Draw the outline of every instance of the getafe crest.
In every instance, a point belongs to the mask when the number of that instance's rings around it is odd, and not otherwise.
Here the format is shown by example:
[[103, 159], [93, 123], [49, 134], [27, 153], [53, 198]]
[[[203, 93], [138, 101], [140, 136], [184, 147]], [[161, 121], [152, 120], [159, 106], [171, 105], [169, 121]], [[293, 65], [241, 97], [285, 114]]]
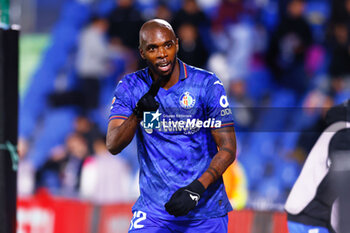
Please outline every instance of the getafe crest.
[[180, 97], [179, 101], [182, 108], [186, 109], [190, 109], [194, 107], [196, 101], [194, 97], [191, 93], [187, 92], [183, 93]]

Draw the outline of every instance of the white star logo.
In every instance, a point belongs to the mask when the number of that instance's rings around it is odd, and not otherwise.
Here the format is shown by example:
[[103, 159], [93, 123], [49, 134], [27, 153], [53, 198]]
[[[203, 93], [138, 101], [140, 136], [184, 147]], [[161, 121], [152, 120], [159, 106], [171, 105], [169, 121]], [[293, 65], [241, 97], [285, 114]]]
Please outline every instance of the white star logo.
[[160, 114], [158, 109], [155, 113], [152, 113], [153, 118], [152, 118], [151, 122], [153, 122], [155, 120], [159, 121], [159, 116], [161, 116], [161, 112]]

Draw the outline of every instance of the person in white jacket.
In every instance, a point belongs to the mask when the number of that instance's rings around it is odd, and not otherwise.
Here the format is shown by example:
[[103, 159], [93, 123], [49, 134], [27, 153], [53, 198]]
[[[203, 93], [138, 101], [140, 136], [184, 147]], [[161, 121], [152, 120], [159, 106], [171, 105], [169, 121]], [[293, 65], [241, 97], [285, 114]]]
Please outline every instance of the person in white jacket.
[[326, 119], [327, 127], [320, 136], [311, 150], [307, 158], [300, 174], [290, 193], [286, 202], [285, 207], [288, 217], [288, 228], [290, 233], [324, 233], [339, 232], [343, 233], [347, 231], [339, 231], [344, 214], [339, 215], [338, 206], [338, 199], [342, 201], [346, 190], [347, 185], [345, 186], [341, 183], [344, 178], [344, 159], [343, 155], [350, 156], [350, 100], [332, 108], [327, 112]]

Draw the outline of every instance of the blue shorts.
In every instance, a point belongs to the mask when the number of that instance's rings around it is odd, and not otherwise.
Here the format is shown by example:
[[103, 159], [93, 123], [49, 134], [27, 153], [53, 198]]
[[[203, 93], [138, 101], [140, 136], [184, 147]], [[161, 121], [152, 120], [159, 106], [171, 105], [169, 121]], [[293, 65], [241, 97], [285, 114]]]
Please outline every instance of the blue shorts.
[[135, 211], [129, 227], [129, 233], [198, 233], [202, 232], [211, 233], [227, 233], [228, 227], [228, 216], [226, 215], [222, 217], [213, 218], [202, 220], [193, 220], [177, 221], [160, 219], [150, 215], [142, 211]]
[[291, 221], [288, 221], [288, 227], [289, 233], [330, 233], [328, 229], [324, 227], [317, 226], [305, 225], [304, 224]]

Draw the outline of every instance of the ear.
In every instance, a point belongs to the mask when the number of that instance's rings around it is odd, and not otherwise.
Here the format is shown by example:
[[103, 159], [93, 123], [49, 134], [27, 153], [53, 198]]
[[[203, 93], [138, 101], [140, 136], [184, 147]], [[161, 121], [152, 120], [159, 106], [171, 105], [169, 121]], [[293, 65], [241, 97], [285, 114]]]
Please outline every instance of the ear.
[[178, 53], [179, 49], [179, 40], [177, 37], [175, 42], [176, 48], [176, 53]]
[[145, 56], [143, 49], [140, 47], [139, 48], [139, 52], [142, 59], [146, 59]]

